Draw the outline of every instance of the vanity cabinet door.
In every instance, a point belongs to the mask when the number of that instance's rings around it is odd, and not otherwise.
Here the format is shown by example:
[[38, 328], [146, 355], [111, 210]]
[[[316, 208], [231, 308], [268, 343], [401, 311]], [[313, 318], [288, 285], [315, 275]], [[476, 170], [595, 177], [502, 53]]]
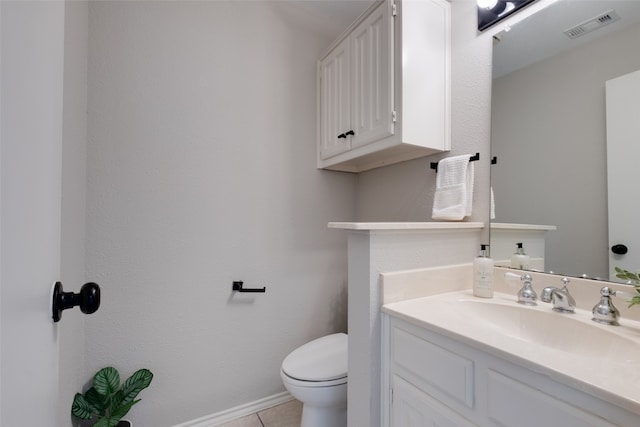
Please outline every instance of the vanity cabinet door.
[[349, 53], [349, 43], [346, 39], [339, 45], [325, 58], [319, 64], [318, 70], [319, 76], [319, 123], [319, 154], [322, 159], [326, 159], [349, 150], [350, 146], [350, 138], [344, 135], [350, 128], [350, 83], [349, 72], [350, 68]]
[[392, 383], [393, 385], [393, 392], [391, 414], [391, 426], [396, 427], [474, 427], [474, 425], [414, 386], [397, 375], [394, 375]]
[[[570, 404], [562, 400], [562, 396], [554, 396], [530, 386], [527, 373], [523, 371], [517, 375], [512, 375], [492, 369], [486, 370], [487, 415], [492, 427], [512, 426], [527, 427], [551, 426], [574, 427], [616, 427], [616, 424], [608, 422], [605, 414], [593, 414], [589, 412], [590, 408], [581, 408]], [[540, 410], [530, 414], [531, 408], [540, 408]]]

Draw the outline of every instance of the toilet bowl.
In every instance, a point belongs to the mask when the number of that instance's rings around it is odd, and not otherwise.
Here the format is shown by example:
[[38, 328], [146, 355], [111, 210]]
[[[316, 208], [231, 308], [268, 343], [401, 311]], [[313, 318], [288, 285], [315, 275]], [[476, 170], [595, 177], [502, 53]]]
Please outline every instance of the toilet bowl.
[[348, 337], [343, 332], [319, 338], [301, 346], [289, 354], [283, 361], [280, 372], [283, 383], [291, 395], [303, 403], [301, 427], [347, 427], [347, 351]]

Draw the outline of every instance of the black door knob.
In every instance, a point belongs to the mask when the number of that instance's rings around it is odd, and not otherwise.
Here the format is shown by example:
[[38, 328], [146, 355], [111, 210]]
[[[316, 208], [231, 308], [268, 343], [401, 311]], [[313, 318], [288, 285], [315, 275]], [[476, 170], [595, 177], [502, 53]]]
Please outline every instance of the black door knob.
[[86, 314], [91, 314], [98, 310], [100, 303], [100, 287], [95, 283], [90, 282], [83, 285], [79, 293], [67, 292], [63, 292], [62, 282], [56, 282], [53, 292], [52, 313], [54, 322], [58, 322], [61, 318], [63, 310], [77, 306], [79, 306], [81, 311]]
[[628, 251], [628, 247], [623, 244], [616, 244], [611, 247], [611, 251], [615, 254], [622, 255], [626, 254]]

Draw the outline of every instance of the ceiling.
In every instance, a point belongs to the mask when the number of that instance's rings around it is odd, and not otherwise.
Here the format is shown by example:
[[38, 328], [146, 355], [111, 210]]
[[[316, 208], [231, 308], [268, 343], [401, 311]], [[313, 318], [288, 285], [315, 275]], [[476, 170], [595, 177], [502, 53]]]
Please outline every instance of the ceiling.
[[[494, 67], [493, 71], [494, 79], [543, 59], [585, 43], [590, 42], [602, 36], [640, 22], [640, 0], [561, 0], [541, 10], [530, 17], [514, 25], [512, 31], [502, 32], [497, 35], [501, 40], [494, 46]], [[622, 18], [618, 21], [610, 23], [573, 40], [570, 39], [562, 32], [610, 10], [613, 10]]]
[[335, 28], [341, 28], [340, 32], [336, 36], [336, 37], [350, 25], [371, 5], [376, 2], [374, 0], [293, 0], [299, 7], [304, 7], [310, 10], [320, 19], [326, 19], [330, 20]]

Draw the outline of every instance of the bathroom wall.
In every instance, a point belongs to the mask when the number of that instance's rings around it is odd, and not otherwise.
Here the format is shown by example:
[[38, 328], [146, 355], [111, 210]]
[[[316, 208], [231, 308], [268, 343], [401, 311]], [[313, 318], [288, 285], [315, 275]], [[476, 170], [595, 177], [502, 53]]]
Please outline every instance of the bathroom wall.
[[[87, 128], [87, 77], [88, 33], [88, 1], [74, 0], [65, 2], [64, 28], [64, 63], [62, 137], [62, 170], [60, 278], [66, 291], [78, 292], [86, 281], [85, 272], [86, 152]], [[56, 325], [59, 336], [59, 348], [58, 415], [57, 426], [69, 426], [71, 418], [70, 410], [74, 395], [81, 390], [89, 378], [84, 375], [84, 321], [86, 316], [77, 309], [65, 311], [61, 322]]]
[[[496, 168], [497, 182], [503, 184], [495, 189], [500, 200], [522, 200], [522, 194], [530, 195], [530, 202], [501, 204], [497, 215], [499, 220], [505, 222], [529, 222], [556, 225], [561, 233], [549, 233], [547, 239], [547, 269], [603, 276], [608, 274], [608, 259], [606, 251], [583, 251], [576, 256], [576, 248], [608, 248], [605, 94], [605, 81], [636, 70], [640, 69], [640, 56], [628, 53], [636, 51], [640, 34], [640, 24], [626, 29], [575, 49], [568, 55], [558, 55], [497, 79], [494, 83], [496, 102], [495, 117], [500, 117], [500, 126], [495, 133], [495, 145], [500, 154], [500, 168]], [[525, 99], [532, 119], [530, 122], [508, 118]], [[528, 179], [516, 181], [504, 178], [517, 173]], [[549, 97], [559, 93], [563, 94], [550, 104]], [[517, 139], [518, 150], [509, 149]], [[526, 163], [521, 160], [523, 153], [528, 157]]]
[[[87, 279], [101, 283], [104, 303], [99, 312], [85, 319], [85, 378], [104, 365], [114, 364], [126, 375], [143, 366], [157, 374], [151, 388], [143, 392], [143, 402], [135, 407], [130, 418], [142, 425], [171, 426], [284, 391], [277, 373], [282, 358], [297, 345], [323, 334], [346, 329], [346, 235], [342, 232], [325, 228], [328, 221], [429, 221], [436, 175], [428, 164], [448, 155], [480, 152], [482, 161], [475, 164], [476, 174], [473, 221], [485, 221], [488, 217], [491, 36], [476, 34], [475, 1], [459, 0], [452, 3], [453, 38], [452, 55], [452, 152], [354, 175], [315, 170], [315, 60], [346, 25], [323, 21], [307, 2], [173, 2], [90, 2], [89, 10], [87, 254]], [[231, 281], [241, 279], [250, 287], [267, 286], [267, 293], [240, 297], [231, 293]]]
[[[102, 366], [114, 364], [125, 376], [144, 366], [154, 371], [155, 379], [129, 417], [139, 426], [172, 426], [285, 391], [278, 373], [282, 359], [294, 348], [311, 339], [346, 329], [346, 237], [343, 232], [327, 229], [327, 222], [355, 220], [356, 175], [316, 170], [315, 163], [315, 58], [347, 26], [321, 18], [308, 2], [217, 1], [133, 2], [91, 1], [89, 6], [87, 250], [87, 279], [101, 284], [103, 301], [99, 312], [85, 318], [85, 378]], [[232, 280], [244, 280], [246, 287], [267, 287], [265, 294], [233, 294]]]
[[[430, 163], [448, 156], [480, 152], [481, 160], [474, 163], [475, 184], [472, 216], [467, 220], [488, 222], [489, 214], [491, 86], [492, 48], [491, 30], [479, 35], [477, 31], [476, 2], [471, 0], [453, 0], [452, 5], [452, 50], [451, 70], [452, 92], [452, 149], [449, 153], [414, 160], [362, 173], [357, 176], [357, 217], [359, 221], [430, 221], [436, 182], [436, 172], [430, 168]], [[488, 243], [488, 231], [486, 231], [486, 239]]]

